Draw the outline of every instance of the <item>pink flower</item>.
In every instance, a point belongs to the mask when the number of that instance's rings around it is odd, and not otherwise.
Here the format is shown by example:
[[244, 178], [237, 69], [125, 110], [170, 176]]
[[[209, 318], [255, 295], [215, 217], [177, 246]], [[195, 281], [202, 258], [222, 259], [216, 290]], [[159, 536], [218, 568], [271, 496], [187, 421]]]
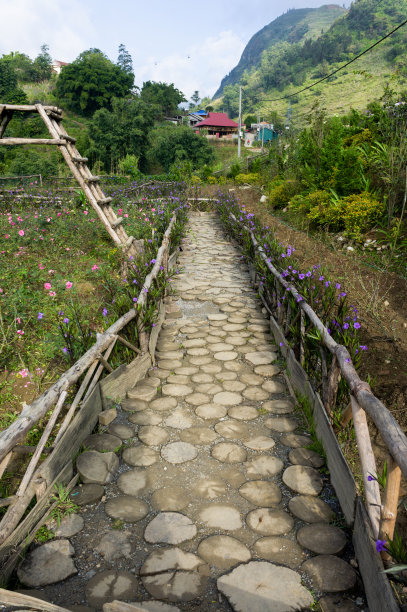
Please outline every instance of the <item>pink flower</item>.
[[152, 212], [156, 212], [154, 211], [157, 209], [153, 208], [151, 210]]
[[128, 214], [127, 213], [123, 215], [125, 216], [123, 217], [128, 218]]
[[44, 283], [44, 287], [46, 290], [50, 290], [51, 288], [51, 284], [47, 282], [48, 283]]
[[25, 233], [24, 230], [19, 230], [18, 234], [21, 236], [24, 236]]
[[68, 281], [66, 283], [66, 288], [69, 289], [72, 287], [72, 282]]
[[17, 334], [21, 336], [25, 335], [24, 334], [24, 331], [22, 330], [17, 330]]
[[56, 296], [56, 292], [54, 291], [50, 291], [49, 294], [51, 297], [55, 297]]
[[27, 377], [29, 373], [27, 369], [25, 368], [21, 370], [17, 373], [23, 378]]
[[57, 214], [58, 217], [62, 215], [61, 214], [63, 213], [59, 212]]
[[40, 263], [39, 265], [39, 269], [41, 270], [45, 269], [45, 266], [44, 265]]
[[99, 269], [99, 268], [96, 264], [94, 265], [93, 265], [91, 269], [93, 270], [91, 271], [95, 271]]
[[17, 323], [21, 324], [21, 320], [18, 316], [16, 319]]
[[54, 274], [55, 272], [56, 271], [51, 269], [47, 272], [50, 274]]
[[87, 209], [86, 211], [85, 209], [84, 214], [87, 215], [88, 213]]
[[5, 238], [8, 239], [9, 237], [9, 235], [7, 234], [5, 234]]

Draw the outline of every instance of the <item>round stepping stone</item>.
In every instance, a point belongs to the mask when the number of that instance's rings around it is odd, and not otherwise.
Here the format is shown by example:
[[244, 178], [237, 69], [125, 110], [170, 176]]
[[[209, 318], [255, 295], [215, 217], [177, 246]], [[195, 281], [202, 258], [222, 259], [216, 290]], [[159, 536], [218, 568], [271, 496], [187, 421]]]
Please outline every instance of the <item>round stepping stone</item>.
[[296, 569], [306, 560], [306, 555], [300, 546], [294, 541], [284, 537], [269, 536], [258, 539], [253, 548], [256, 554], [263, 559], [277, 563], [280, 565], [288, 566], [292, 569]]
[[182, 430], [191, 427], [193, 421], [188, 412], [180, 409], [173, 412], [164, 422], [166, 426], [173, 428]]
[[145, 384], [140, 384], [135, 387], [127, 392], [127, 398], [134, 400], [139, 400], [147, 402], [151, 401], [155, 397], [157, 393], [157, 387]]
[[129, 558], [132, 551], [132, 547], [129, 541], [129, 537], [131, 536], [130, 532], [124, 531], [115, 531], [111, 531], [104, 535], [94, 549], [104, 557], [106, 561], [111, 562], [123, 557]]
[[174, 512], [162, 512], [155, 517], [147, 526], [144, 533], [144, 538], [148, 543], [154, 543], [179, 544], [193, 538], [197, 534], [197, 529], [193, 522], [186, 516], [182, 514]]
[[197, 449], [192, 445], [188, 443], [184, 442], [175, 442], [167, 445], [161, 449], [161, 457], [170, 463], [175, 464], [184, 463], [191, 460], [195, 459], [197, 455]]
[[234, 392], [239, 392], [243, 391], [246, 387], [246, 385], [245, 384], [235, 380], [230, 380], [232, 381], [226, 381], [222, 383], [223, 388], [225, 391]]
[[356, 574], [352, 567], [340, 558], [332, 555], [319, 555], [304, 562], [300, 569], [311, 578], [313, 587], [325, 592], [339, 592], [351, 589], [356, 585]]
[[209, 527], [219, 529], [230, 531], [238, 529], [242, 527], [242, 523], [239, 510], [231, 505], [213, 504], [210, 506], [204, 507], [199, 513], [199, 519]]
[[92, 504], [100, 500], [104, 494], [104, 487], [98, 484], [84, 484], [74, 487], [70, 494], [70, 498], [76, 505], [81, 506], [85, 505]]
[[245, 367], [243, 364], [237, 361], [228, 361], [223, 364], [224, 368], [229, 371], [236, 372], [240, 372], [244, 371]]
[[299, 544], [315, 553], [325, 555], [339, 555], [343, 550], [345, 548], [347, 539], [343, 531], [337, 527], [323, 523], [315, 523], [301, 528], [297, 533], [297, 540]]
[[290, 532], [294, 525], [294, 520], [288, 513], [280, 510], [271, 510], [268, 508], [259, 508], [248, 513], [246, 517], [246, 523], [252, 530], [262, 535], [273, 536], [286, 534]]
[[287, 392], [287, 388], [281, 383], [277, 381], [272, 380], [268, 380], [263, 383], [262, 388], [266, 391], [274, 394]]
[[101, 452], [114, 452], [120, 449], [122, 442], [121, 438], [105, 433], [103, 434], [93, 434], [86, 437], [83, 444], [87, 448], [91, 450], [95, 450]]
[[286, 446], [293, 448], [297, 448], [306, 446], [312, 443], [312, 440], [310, 436], [289, 433], [284, 435], [280, 437], [280, 442]]
[[227, 414], [227, 407], [214, 403], [205, 404], [198, 407], [195, 411], [198, 416], [205, 420], [210, 420], [222, 418]]
[[222, 351], [214, 353], [214, 358], [219, 361], [226, 362], [228, 362], [237, 359], [238, 355], [239, 354], [233, 351]]
[[277, 354], [269, 351], [254, 351], [256, 352], [249, 353], [246, 357], [247, 361], [251, 363], [256, 366], [261, 365], [266, 365], [271, 363], [277, 359]]
[[219, 343], [219, 342], [214, 344], [210, 344], [210, 350], [217, 353], [227, 351], [225, 352], [233, 351], [233, 346], [232, 344], [224, 343]]
[[35, 548], [29, 552], [22, 562], [17, 571], [18, 579], [25, 585], [31, 587], [38, 587], [59, 582], [77, 573], [77, 570], [71, 558], [74, 553], [74, 549], [67, 538], [55, 541], [47, 542], [41, 546]]
[[143, 467], [152, 465], [158, 461], [158, 452], [144, 445], [140, 445], [135, 447], [131, 447], [124, 450], [123, 455], [123, 460], [128, 464], [132, 466]]
[[255, 387], [250, 387], [246, 388], [243, 392], [243, 396], [247, 399], [258, 402], [261, 401], [265, 400], [269, 398], [269, 393], [265, 391], [265, 390], [258, 386], [253, 386]]
[[109, 499], [105, 505], [105, 511], [108, 516], [114, 519], [118, 519], [127, 522], [136, 522], [144, 518], [149, 513], [149, 508], [147, 504], [136, 496], [126, 495], [122, 495]]
[[138, 384], [145, 384], [154, 387], [160, 386], [161, 380], [159, 377], [154, 376], [154, 371], [150, 371], [148, 377], [143, 380]]
[[319, 468], [323, 466], [325, 462], [323, 457], [314, 451], [304, 448], [298, 448], [290, 451], [289, 456], [289, 461], [293, 464], [305, 465], [310, 466], [315, 468]]
[[210, 363], [202, 365], [200, 369], [204, 372], [208, 374], [217, 374], [221, 372], [222, 368], [220, 364], [214, 363]]
[[165, 487], [154, 492], [151, 498], [151, 503], [156, 510], [165, 511], [178, 511], [184, 509], [190, 502], [190, 498], [188, 492], [181, 487], [171, 486], [173, 487]]
[[198, 332], [198, 328], [194, 326], [185, 326], [179, 329], [182, 334], [189, 334]]
[[223, 328], [225, 331], [230, 332], [235, 332], [240, 331], [245, 329], [244, 325], [243, 324], [235, 323], [229, 323], [225, 325], [224, 324]]
[[180, 375], [191, 376], [199, 372], [199, 368], [198, 367], [188, 366], [184, 366], [180, 367], [176, 367], [174, 371], [176, 375]]
[[194, 494], [201, 498], [208, 499], [214, 499], [225, 494], [226, 494], [226, 487], [225, 482], [219, 479], [211, 478], [213, 479], [206, 479], [198, 481], [194, 487]]
[[167, 379], [167, 383], [170, 384], [188, 384], [189, 382], [189, 377], [184, 375], [182, 375], [170, 374]]
[[233, 346], [242, 346], [246, 344], [246, 339], [242, 337], [238, 336], [227, 336], [226, 339], [229, 344]]
[[214, 446], [211, 453], [214, 458], [223, 463], [241, 463], [245, 461], [247, 457], [246, 451], [240, 446], [236, 444], [224, 442], [220, 442]]
[[275, 565], [265, 561], [253, 561], [246, 564], [240, 565], [230, 573], [217, 578], [217, 588], [227, 599], [235, 612], [252, 612], [257, 609], [263, 612], [290, 612], [297, 610], [309, 609], [315, 601], [309, 591], [301, 585], [301, 576], [293, 570]]
[[119, 467], [119, 458], [112, 452], [101, 453], [97, 451], [90, 450], [83, 453], [77, 458], [76, 464], [77, 470], [81, 476], [82, 482], [87, 483], [105, 484], [112, 481], [114, 474]]
[[117, 423], [115, 423], [110, 425], [108, 429], [108, 433], [118, 437], [122, 440], [126, 440], [134, 436], [134, 432], [133, 428], [129, 427], [128, 425]]
[[264, 451], [269, 450], [275, 446], [275, 441], [271, 437], [259, 435], [246, 440], [242, 443], [248, 448], [258, 451]]
[[272, 365], [258, 365], [260, 366], [256, 366], [254, 370], [255, 374], [257, 374], [261, 376], [266, 376], [271, 377], [279, 374], [281, 370], [278, 366]]
[[162, 367], [160, 364], [162, 362], [172, 363], [172, 368], [176, 367], [175, 362], [177, 365], [182, 365], [181, 361], [184, 357], [184, 353], [180, 350], [178, 351], [168, 351], [158, 352], [159, 366]]
[[291, 513], [302, 521], [309, 523], [329, 522], [334, 518], [335, 514], [328, 504], [319, 498], [314, 496], [306, 495], [300, 495], [290, 499], [288, 506]]
[[125, 571], [106, 570], [98, 573], [90, 579], [86, 585], [85, 590], [86, 599], [88, 604], [96, 608], [101, 609], [104, 603], [111, 602], [115, 600], [134, 600], [136, 596], [138, 588], [138, 580], [133, 574]]
[[188, 348], [198, 348], [203, 347], [207, 344], [203, 338], [197, 338], [193, 339], [183, 340], [183, 347]]
[[239, 404], [243, 401], [241, 395], [233, 392], [224, 391], [216, 394], [213, 398], [215, 403], [220, 404], [224, 406], [235, 406]]
[[284, 472], [282, 477], [283, 481], [291, 490], [304, 495], [319, 495], [323, 486], [323, 481], [319, 473], [313, 467], [298, 465], [288, 466]]
[[194, 365], [201, 366], [209, 364], [212, 362], [212, 357], [208, 356], [199, 356], [195, 357], [192, 357], [189, 359], [190, 363]]
[[174, 371], [175, 368], [182, 367], [182, 361], [180, 360], [170, 360], [172, 359], [164, 360], [162, 359], [158, 361], [158, 367], [163, 370], [164, 370]]
[[71, 514], [63, 518], [58, 526], [53, 530], [56, 537], [60, 537], [69, 538], [80, 532], [83, 528], [84, 524], [84, 520], [80, 515], [76, 514]]
[[141, 426], [138, 432], [138, 436], [139, 440], [148, 446], [160, 446], [168, 441], [169, 435], [163, 428], [156, 426]]
[[141, 568], [140, 573], [144, 587], [155, 598], [176, 602], [193, 600], [204, 593], [209, 573], [209, 568], [204, 561], [194, 554], [183, 551], [176, 547], [166, 549], [157, 549], [150, 554]]
[[246, 474], [249, 479], [255, 479], [265, 477], [271, 477], [281, 472], [284, 466], [283, 462], [280, 458], [265, 455], [263, 456], [257, 457], [250, 461], [245, 464], [246, 470]]
[[192, 388], [186, 385], [176, 384], [167, 384], [162, 387], [162, 392], [164, 396], [177, 397], [184, 397], [191, 394], [194, 390]]
[[158, 368], [154, 369], [154, 375], [161, 380], [165, 380], [170, 374], [170, 370], [166, 369], [165, 369]]
[[210, 565], [220, 569], [229, 569], [239, 563], [245, 563], [251, 559], [251, 554], [247, 547], [238, 540], [230, 536], [216, 535], [218, 536], [211, 536], [205, 539], [200, 543], [197, 551], [199, 556], [205, 560]]
[[294, 412], [294, 407], [293, 403], [289, 400], [283, 400], [277, 399], [279, 400], [271, 400], [267, 401], [262, 404], [262, 409], [263, 409], [270, 413], [277, 414], [286, 414]]
[[196, 390], [196, 391], [200, 393], [204, 393], [210, 395], [214, 395], [217, 393], [221, 392], [224, 388], [220, 385], [215, 383], [205, 383], [203, 384], [197, 385]]
[[272, 417], [266, 420], [263, 424], [269, 429], [282, 433], [290, 432], [295, 430], [298, 426], [298, 420], [294, 419], [282, 416], [283, 417]]
[[163, 421], [161, 416], [150, 411], [146, 411], [128, 416], [128, 420], [132, 423], [138, 425], [158, 425]]
[[182, 431], [180, 435], [181, 440], [188, 443], [198, 445], [208, 445], [218, 438], [218, 435], [211, 429], [204, 427], [200, 427], [191, 427]]
[[218, 313], [214, 314], [208, 314], [208, 320], [211, 321], [223, 321], [228, 319], [226, 318], [228, 318], [226, 314]]
[[126, 472], [120, 475], [117, 481], [117, 485], [121, 492], [126, 495], [131, 495], [136, 496], [143, 492], [147, 488], [149, 484], [149, 480], [148, 473], [144, 470], [138, 469], [134, 469]]
[[228, 416], [237, 420], [246, 421], [253, 420], [258, 418], [259, 414], [256, 408], [252, 406], [248, 406], [244, 405], [245, 406], [236, 406], [228, 409]]
[[239, 493], [246, 499], [255, 505], [261, 507], [272, 507], [277, 506], [280, 502], [282, 497], [280, 489], [276, 484], [265, 481], [260, 480], [256, 481], [248, 481], [239, 488]]
[[202, 372], [203, 373], [198, 373], [193, 375], [191, 378], [192, 382], [201, 384], [204, 383], [213, 383], [214, 379], [212, 375]]
[[206, 403], [210, 402], [210, 398], [209, 395], [202, 393], [192, 393], [186, 397], [185, 401], [194, 406], [199, 406]]
[[191, 349], [187, 349], [187, 354], [194, 357], [200, 357], [204, 356], [209, 355], [210, 352], [209, 349], [205, 348], [189, 348]]
[[171, 410], [177, 406], [177, 400], [173, 397], [161, 397], [157, 399], [156, 399], [150, 403], [150, 407], [154, 410], [159, 412]]
[[241, 381], [246, 384], [251, 386], [255, 386], [260, 385], [264, 383], [264, 378], [255, 374], [248, 372], [250, 373], [244, 373], [240, 378]]
[[225, 381], [235, 381], [237, 378], [237, 373], [235, 372], [227, 371], [223, 370], [218, 374], [217, 378], [218, 382], [222, 383]]
[[[233, 421], [225, 421], [216, 424], [214, 428], [217, 433], [223, 437], [229, 439], [237, 439], [241, 440], [247, 437], [248, 433], [248, 426], [242, 423], [237, 423]], [[234, 408], [230, 410], [237, 410]]]

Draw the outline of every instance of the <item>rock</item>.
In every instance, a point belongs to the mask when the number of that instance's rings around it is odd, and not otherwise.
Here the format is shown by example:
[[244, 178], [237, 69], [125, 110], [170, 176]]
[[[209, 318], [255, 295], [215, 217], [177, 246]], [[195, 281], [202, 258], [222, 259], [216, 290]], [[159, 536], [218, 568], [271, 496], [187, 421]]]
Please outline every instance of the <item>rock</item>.
[[84, 520], [80, 515], [76, 514], [72, 514], [67, 516], [63, 517], [59, 525], [53, 530], [56, 537], [70, 538], [82, 530], [84, 525]]
[[132, 400], [139, 400], [149, 402], [156, 396], [157, 392], [157, 387], [146, 384], [138, 383], [134, 388], [130, 389], [127, 393], [127, 397]]
[[262, 408], [268, 412], [276, 414], [283, 414], [292, 413], [294, 410], [294, 405], [292, 401], [287, 399], [280, 399], [276, 400], [270, 400], [262, 404]]
[[141, 494], [150, 484], [150, 480], [148, 476], [148, 472], [146, 470], [138, 469], [134, 469], [123, 473], [120, 475], [117, 481], [117, 485], [120, 490], [123, 494], [137, 496]]
[[319, 495], [323, 486], [323, 481], [319, 473], [313, 468], [308, 466], [294, 465], [287, 468], [284, 472], [282, 477], [285, 484], [294, 491], [304, 495]]
[[235, 612], [252, 612], [256, 610], [263, 612], [292, 612], [296, 610], [308, 609], [314, 601], [309, 591], [301, 585], [301, 576], [290, 569], [282, 567], [263, 561], [252, 561], [247, 564], [240, 565], [229, 574], [221, 576], [217, 581], [218, 590], [225, 595]]
[[185, 399], [186, 402], [194, 406], [199, 406], [206, 403], [210, 402], [210, 397], [206, 393], [202, 393], [196, 392], [187, 396]]
[[138, 432], [138, 436], [139, 440], [148, 446], [160, 446], [168, 441], [169, 435], [164, 429], [158, 426], [141, 426]]
[[146, 411], [135, 414], [130, 415], [128, 418], [129, 421], [137, 425], [159, 425], [162, 421], [162, 416], [161, 416], [150, 411]]
[[110, 531], [101, 537], [100, 542], [96, 545], [95, 550], [104, 557], [106, 561], [111, 562], [123, 557], [129, 558], [132, 551], [132, 547], [129, 541], [131, 533], [127, 531], [119, 531]]
[[234, 351], [222, 351], [214, 353], [214, 357], [216, 360], [226, 362], [231, 361], [237, 359], [238, 355], [239, 354]]
[[338, 555], [342, 552], [346, 545], [347, 540], [343, 531], [337, 527], [323, 523], [315, 523], [301, 528], [297, 533], [297, 540], [301, 546], [310, 550], [315, 553], [325, 555]]
[[197, 455], [197, 449], [192, 445], [188, 443], [184, 442], [175, 442], [169, 444], [165, 446], [161, 449], [161, 457], [170, 463], [175, 464], [183, 463], [195, 459]]
[[251, 386], [253, 387], [248, 387], [243, 391], [243, 395], [247, 400], [258, 402], [263, 401], [269, 398], [269, 393], [260, 387], [258, 386]]
[[239, 404], [243, 401], [241, 394], [225, 391], [218, 393], [214, 395], [213, 401], [217, 404], [224, 406], [235, 406]]
[[117, 416], [117, 412], [116, 408], [110, 408], [110, 409], [102, 411], [99, 415], [98, 419], [100, 425], [105, 426], [109, 425], [111, 422], [115, 420]]
[[70, 498], [76, 505], [81, 506], [85, 505], [92, 504], [100, 500], [104, 494], [104, 487], [98, 484], [84, 484], [76, 487], [72, 490], [70, 494]]
[[181, 612], [180, 608], [158, 601], [149, 600], [139, 603], [141, 604], [131, 604], [135, 606], [133, 612]]
[[180, 437], [182, 441], [197, 445], [208, 445], [218, 438], [218, 436], [212, 429], [204, 427], [190, 427], [187, 429], [185, 429], [181, 432]]
[[81, 454], [77, 459], [76, 466], [83, 482], [88, 483], [105, 484], [112, 481], [113, 477], [119, 466], [119, 458], [112, 452], [102, 453], [91, 450]]
[[315, 468], [319, 468], [323, 466], [325, 462], [324, 458], [320, 455], [314, 451], [304, 448], [298, 448], [290, 451], [289, 456], [289, 460], [292, 464], [305, 465], [310, 466]]
[[127, 495], [122, 495], [109, 499], [105, 505], [105, 511], [108, 516], [114, 519], [118, 519], [127, 522], [136, 522], [144, 518], [149, 513], [149, 508], [147, 504], [135, 496]]
[[152, 401], [150, 404], [151, 409], [155, 410], [156, 411], [166, 411], [171, 410], [177, 406], [177, 400], [173, 397], [161, 397]]
[[219, 404], [213, 403], [208, 403], [210, 404], [205, 404], [198, 407], [195, 411], [197, 416], [205, 420], [211, 420], [223, 418], [227, 413], [227, 407]]
[[148, 407], [148, 403], [146, 401], [137, 399], [124, 399], [126, 400], [122, 400], [121, 405], [122, 409], [127, 412], [140, 412], [144, 410]]
[[48, 542], [36, 548], [29, 552], [17, 570], [17, 574], [21, 583], [30, 587], [38, 587], [56, 583], [62, 581], [78, 572], [71, 558], [74, 553], [74, 549], [67, 538]]
[[181, 487], [172, 486], [159, 489], [154, 492], [151, 498], [151, 503], [153, 507], [163, 512], [166, 511], [179, 511], [185, 508], [190, 502], [190, 496], [187, 490]]
[[179, 397], [184, 397], [193, 393], [193, 389], [187, 385], [173, 384], [167, 384], [162, 387], [162, 393], [164, 396]]
[[269, 482], [260, 480], [248, 481], [240, 487], [239, 492], [243, 497], [255, 505], [261, 507], [270, 507], [277, 506], [281, 501], [281, 497], [282, 497], [280, 489], [276, 484]]
[[218, 529], [231, 530], [235, 530], [242, 527], [242, 523], [239, 510], [232, 506], [224, 504], [212, 504], [214, 505], [203, 507], [199, 513], [199, 519], [209, 527]]
[[301, 520], [308, 523], [329, 522], [333, 519], [334, 513], [330, 506], [320, 499], [312, 495], [300, 495], [290, 499], [288, 506], [291, 513]]
[[133, 428], [124, 424], [116, 423], [110, 425], [108, 429], [108, 433], [118, 437], [122, 440], [126, 440], [131, 438], [134, 436], [134, 432]]
[[281, 369], [277, 366], [273, 365], [259, 365], [254, 368], [255, 375], [256, 374], [257, 374], [261, 376], [267, 376], [271, 377], [279, 374]]
[[102, 607], [104, 603], [111, 602], [115, 600], [129, 600], [134, 599], [137, 593], [138, 585], [138, 581], [133, 574], [122, 570], [118, 571], [110, 570], [106, 570], [96, 574], [93, 578], [90, 579], [85, 588], [86, 599], [89, 604], [98, 608]]
[[291, 568], [292, 569], [296, 569], [306, 560], [306, 555], [302, 548], [297, 543], [290, 539], [283, 537], [270, 536], [259, 539], [254, 545], [254, 550], [259, 557]]
[[123, 460], [128, 464], [133, 466], [142, 467], [146, 467], [152, 465], [158, 461], [159, 456], [157, 452], [151, 448], [141, 444], [141, 445], [128, 448], [124, 450], [123, 455]]
[[358, 605], [362, 606], [364, 601], [358, 602], [358, 597], [355, 604], [351, 599], [338, 595], [328, 595], [318, 600], [318, 603], [322, 612], [361, 612]]
[[274, 476], [279, 473], [283, 469], [284, 465], [281, 459], [271, 456], [267, 455], [263, 455], [255, 458], [253, 460], [246, 462], [245, 466], [246, 470], [246, 474], [249, 479], [255, 479]]
[[277, 359], [277, 354], [269, 351], [259, 351], [257, 352], [253, 352], [246, 355], [246, 360], [256, 366], [262, 365], [266, 365], [270, 364]]
[[[229, 439], [233, 439], [244, 440], [247, 436], [249, 431], [247, 425], [242, 423], [237, 423], [233, 421], [224, 421], [216, 424], [214, 428], [217, 433], [223, 437]], [[236, 410], [239, 408], [233, 408], [230, 410]]]
[[300, 569], [307, 574], [310, 578], [314, 587], [322, 591], [331, 592], [339, 592], [351, 589], [356, 585], [356, 574], [350, 565], [338, 557], [330, 555], [320, 555], [305, 561]]
[[268, 508], [259, 508], [248, 513], [246, 517], [246, 522], [249, 527], [258, 533], [269, 536], [286, 534], [290, 532], [294, 525], [294, 521], [290, 515], [287, 512], [278, 510], [271, 510]]
[[101, 452], [115, 452], [121, 448], [122, 442], [121, 438], [107, 433], [101, 434], [93, 434], [86, 437], [83, 443], [84, 447], [91, 450], [95, 450]]
[[243, 405], [245, 406], [234, 406], [228, 409], [228, 415], [232, 418], [238, 420], [246, 421], [251, 420], [258, 418], [259, 414], [257, 410], [254, 406], [249, 406]]
[[[193, 421], [187, 410], [179, 409], [172, 412], [169, 417], [167, 417], [164, 423], [167, 427], [171, 427], [171, 428], [184, 430], [185, 429], [191, 428]], [[182, 439], [182, 433], [181, 436]]]
[[264, 424], [268, 429], [282, 433], [294, 431], [298, 426], [298, 420], [282, 416], [280, 417], [272, 417], [266, 420]]
[[219, 535], [221, 536], [212, 536], [202, 540], [198, 547], [197, 553], [202, 558], [210, 565], [220, 569], [229, 569], [239, 563], [245, 563], [251, 559], [251, 554], [247, 547], [238, 540], [232, 537]]
[[310, 436], [288, 433], [289, 434], [281, 435], [280, 442], [286, 446], [293, 448], [304, 447], [311, 444], [312, 440]]
[[198, 481], [193, 489], [194, 495], [202, 498], [209, 499], [214, 499], [218, 497], [226, 494], [226, 486], [224, 481], [216, 478], [211, 478]]
[[265, 451], [269, 450], [275, 446], [275, 442], [273, 438], [267, 436], [259, 435], [246, 440], [242, 442], [247, 448], [258, 451]]
[[214, 446], [211, 453], [214, 458], [221, 462], [226, 463], [241, 463], [245, 461], [247, 457], [247, 454], [244, 448], [236, 444], [224, 442], [220, 442]]
[[263, 383], [262, 388], [266, 391], [270, 393], [275, 394], [285, 393], [287, 390], [286, 386], [281, 383], [277, 381], [271, 380], [270, 380]]
[[193, 522], [188, 517], [176, 512], [162, 512], [155, 517], [147, 526], [144, 534], [144, 538], [147, 542], [155, 544], [158, 543], [175, 544], [179, 544], [193, 538], [197, 534], [197, 529]]

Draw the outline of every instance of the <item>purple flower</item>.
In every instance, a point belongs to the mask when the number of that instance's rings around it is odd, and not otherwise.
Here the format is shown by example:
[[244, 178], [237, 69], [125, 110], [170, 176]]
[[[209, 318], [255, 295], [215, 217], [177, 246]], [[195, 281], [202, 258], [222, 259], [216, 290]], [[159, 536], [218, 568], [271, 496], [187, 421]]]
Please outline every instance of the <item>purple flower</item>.
[[298, 275], [299, 279], [302, 280], [305, 278], [305, 275], [301, 273], [301, 274]]
[[336, 283], [336, 287], [338, 290], [342, 287], [341, 286], [339, 283]]
[[69, 352], [67, 348], [68, 347], [65, 347], [61, 350], [65, 353], [68, 353]]
[[103, 316], [106, 317], [108, 313], [108, 312], [106, 308], [104, 308], [102, 312]]
[[376, 542], [376, 551], [379, 552], [386, 550], [386, 540], [382, 540], [378, 539]]
[[355, 329], [359, 329], [361, 326], [359, 322], [355, 322], [353, 326], [354, 326]]
[[324, 276], [321, 275], [319, 278], [319, 281], [323, 281], [324, 280]]
[[64, 323], [67, 324], [69, 323], [69, 318], [65, 317], [63, 320]]
[[283, 342], [281, 342], [279, 344], [281, 348], [283, 346]]
[[367, 478], [367, 479], [369, 482], [377, 480], [376, 479], [376, 478], [370, 474], [369, 474]]
[[348, 329], [349, 328], [349, 324], [348, 323], [344, 323], [343, 327], [344, 329]]
[[367, 345], [360, 345], [360, 349], [364, 351], [368, 350], [368, 349]]
[[38, 315], [38, 320], [41, 320], [43, 318], [44, 314], [41, 312], [39, 312]]
[[135, 296], [133, 299], [133, 303], [134, 301], [136, 303], [138, 300]]

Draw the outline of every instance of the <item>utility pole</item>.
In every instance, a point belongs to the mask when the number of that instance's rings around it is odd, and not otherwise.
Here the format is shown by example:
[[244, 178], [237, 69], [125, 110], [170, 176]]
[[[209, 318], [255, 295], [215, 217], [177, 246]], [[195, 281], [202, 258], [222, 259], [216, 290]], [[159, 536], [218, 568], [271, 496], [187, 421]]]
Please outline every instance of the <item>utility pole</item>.
[[239, 92], [239, 112], [238, 133], [238, 158], [242, 157], [241, 156], [241, 137], [242, 119], [241, 115], [242, 109], [242, 88], [240, 85]]

